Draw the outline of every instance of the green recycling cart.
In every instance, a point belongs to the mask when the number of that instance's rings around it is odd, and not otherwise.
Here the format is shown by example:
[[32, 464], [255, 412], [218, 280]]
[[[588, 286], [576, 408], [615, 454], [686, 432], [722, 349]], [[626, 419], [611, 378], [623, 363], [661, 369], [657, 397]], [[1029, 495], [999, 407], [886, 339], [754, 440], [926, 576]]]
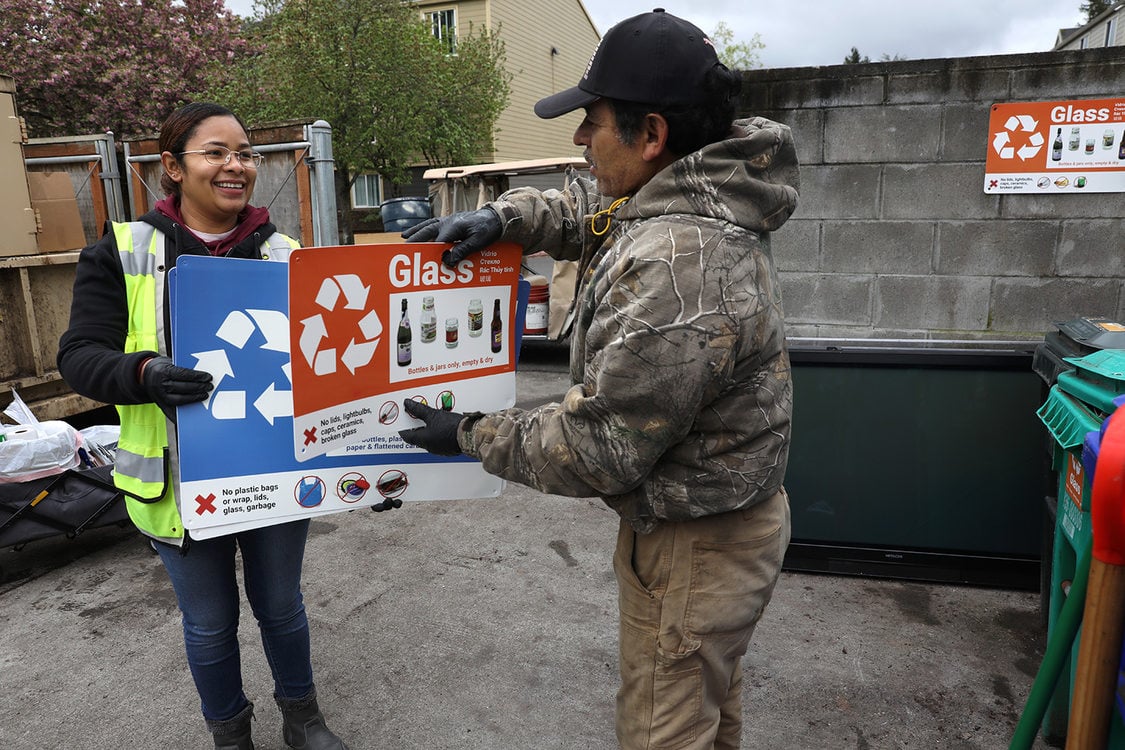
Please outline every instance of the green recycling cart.
[[[1057, 504], [1051, 566], [1048, 626], [1048, 634], [1053, 633], [1076, 570], [1079, 552], [1091, 542], [1090, 499], [1093, 478], [1084, 466], [1083, 447], [1087, 433], [1099, 430], [1106, 417], [1116, 409], [1113, 399], [1125, 392], [1125, 350], [1101, 350], [1085, 356], [1064, 360], [1075, 369], [1059, 372], [1056, 385], [1051, 387], [1046, 401], [1037, 413], [1054, 440], [1052, 464], [1058, 475]], [[1080, 636], [1074, 640], [1071, 653], [1043, 721], [1042, 732], [1047, 741], [1057, 741], [1065, 737], [1080, 640]], [[1116, 711], [1111, 729], [1109, 749], [1125, 748], [1125, 726]]]

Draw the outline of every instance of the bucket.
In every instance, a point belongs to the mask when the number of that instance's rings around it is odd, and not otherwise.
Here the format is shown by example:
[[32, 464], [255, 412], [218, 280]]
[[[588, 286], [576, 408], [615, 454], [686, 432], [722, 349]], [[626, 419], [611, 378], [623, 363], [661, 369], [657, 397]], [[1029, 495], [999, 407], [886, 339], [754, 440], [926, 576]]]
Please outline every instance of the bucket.
[[545, 283], [547, 279], [543, 279], [544, 283], [540, 284], [533, 283], [530, 288], [525, 316], [524, 335], [546, 335], [548, 328], [549, 296], [549, 286]]
[[380, 206], [380, 213], [384, 226], [384, 231], [390, 232], [403, 231], [431, 217], [433, 213], [428, 198], [412, 197], [403, 197], [386, 200]]

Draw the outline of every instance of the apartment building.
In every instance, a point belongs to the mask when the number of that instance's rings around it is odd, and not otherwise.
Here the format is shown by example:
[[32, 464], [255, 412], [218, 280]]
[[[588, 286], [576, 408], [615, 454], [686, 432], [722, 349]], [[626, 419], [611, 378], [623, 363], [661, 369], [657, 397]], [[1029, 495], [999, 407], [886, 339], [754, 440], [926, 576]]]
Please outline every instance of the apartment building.
[[1074, 50], [1125, 45], [1125, 2], [1118, 2], [1082, 26], [1059, 30], [1053, 50]]

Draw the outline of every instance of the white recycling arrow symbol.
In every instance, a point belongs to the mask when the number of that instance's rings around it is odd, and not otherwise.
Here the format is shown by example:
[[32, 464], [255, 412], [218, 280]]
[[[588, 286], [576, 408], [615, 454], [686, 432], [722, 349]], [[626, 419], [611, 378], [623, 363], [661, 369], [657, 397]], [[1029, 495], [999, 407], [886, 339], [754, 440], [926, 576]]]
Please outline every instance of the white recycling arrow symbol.
[[[337, 369], [337, 350], [333, 347], [320, 348], [322, 340], [328, 337], [328, 328], [323, 316], [319, 312], [300, 321], [302, 327], [298, 343], [302, 356], [317, 376], [335, 373]], [[363, 284], [359, 276], [352, 274], [340, 274], [323, 280], [315, 299], [316, 304], [328, 312], [335, 311], [342, 295], [344, 301], [343, 310], [365, 310], [370, 292], [370, 287]], [[351, 373], [371, 362], [383, 329], [379, 316], [372, 309], [359, 321], [360, 338], [353, 337], [338, 359]]]
[[[1006, 121], [1003, 130], [993, 134], [992, 147], [1001, 159], [1011, 159], [1017, 157], [1025, 161], [1037, 155], [1043, 147], [1045, 140], [1042, 134], [1037, 131], [1038, 123], [1031, 115], [1012, 115]], [[1026, 138], [1026, 143], [1017, 148], [1010, 144], [1014, 133], [1031, 133]]]
[[[289, 354], [288, 321], [284, 313], [276, 310], [254, 309], [243, 311], [236, 310], [229, 313], [217, 330], [215, 337], [240, 350], [245, 348], [256, 329], [266, 339], [259, 349]], [[239, 420], [246, 417], [247, 394], [240, 389], [222, 390], [219, 386], [226, 377], [236, 378], [226, 350], [217, 349], [194, 353], [196, 368], [212, 374], [213, 389], [204, 402], [214, 419]], [[292, 391], [278, 391], [272, 381], [267, 388], [252, 401], [255, 409], [272, 425], [277, 417], [292, 416]], [[281, 370], [291, 384], [291, 365], [287, 359]]]

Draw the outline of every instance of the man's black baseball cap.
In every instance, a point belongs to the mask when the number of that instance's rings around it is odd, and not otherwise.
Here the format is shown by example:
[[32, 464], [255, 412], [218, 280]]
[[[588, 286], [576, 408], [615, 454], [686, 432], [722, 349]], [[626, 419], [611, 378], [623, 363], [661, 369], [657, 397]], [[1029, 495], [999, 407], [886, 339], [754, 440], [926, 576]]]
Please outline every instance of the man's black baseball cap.
[[534, 111], [539, 118], [550, 119], [587, 106], [602, 97], [658, 106], [694, 104], [700, 99], [704, 77], [719, 62], [712, 41], [695, 25], [657, 8], [650, 13], [641, 14], [620, 22], [608, 30], [595, 50], [578, 85], [542, 99], [535, 104]]

